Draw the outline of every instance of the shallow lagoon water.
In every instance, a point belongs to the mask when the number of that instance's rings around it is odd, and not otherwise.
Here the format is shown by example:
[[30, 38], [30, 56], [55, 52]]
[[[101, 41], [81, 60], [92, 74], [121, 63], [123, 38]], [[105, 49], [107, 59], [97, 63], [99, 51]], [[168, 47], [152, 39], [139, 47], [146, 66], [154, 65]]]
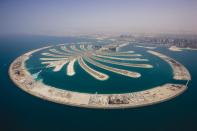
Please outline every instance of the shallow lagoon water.
[[[196, 96], [197, 88], [197, 63], [195, 62], [197, 57], [197, 52], [193, 51], [171, 52], [164, 48], [158, 48], [161, 52], [175, 59], [185, 65], [192, 75], [192, 80], [189, 84], [188, 90], [181, 95], [169, 101], [162, 103], [146, 107], [133, 109], [113, 110], [95, 110], [66, 106], [42, 100], [30, 95], [16, 87], [9, 78], [8, 71], [9, 64], [17, 57], [30, 50], [46, 46], [48, 42], [56, 44], [67, 41], [74, 41], [82, 39], [70, 38], [42, 37], [21, 36], [9, 36], [0, 38], [0, 57], [1, 61], [0, 68], [0, 102], [1, 106], [0, 113], [0, 128], [2, 131], [13, 130], [27, 131], [44, 130], [94, 130], [98, 131], [103, 130], [113, 130], [115, 131], [120, 130], [129, 131], [133, 130], [144, 131], [146, 130], [161, 131], [171, 130], [176, 131], [197, 131], [197, 121], [196, 123], [197, 115], [196, 111], [197, 109], [197, 94]], [[64, 77], [65, 74], [61, 73]]]
[[[141, 78], [134, 78], [128, 77], [108, 71], [101, 68], [97, 67], [86, 61], [85, 61], [87, 65], [96, 70], [106, 74], [109, 76], [109, 79], [104, 81], [100, 81], [94, 78], [86, 72], [79, 66], [78, 62], [75, 63], [75, 70], [76, 74], [73, 76], [66, 76], [66, 67], [68, 64], [64, 65], [63, 69], [57, 72], [53, 72], [53, 68], [46, 68], [45, 69], [46, 65], [41, 64], [40, 58], [51, 58], [44, 56], [40, 54], [44, 52], [49, 52], [49, 49], [45, 49], [44, 51], [37, 52], [31, 56], [29, 60], [26, 62], [26, 66], [29, 70], [29, 72], [35, 75], [38, 72], [42, 71], [38, 76], [38, 80], [43, 80], [43, 83], [54, 87], [73, 91], [89, 93], [104, 93], [102, 94], [109, 93], [126, 93], [130, 92], [139, 91], [152, 88], [156, 86], [162, 85], [166, 83], [173, 83], [171, 82], [179, 83], [183, 81], [177, 81], [173, 80], [172, 71], [170, 65], [161, 59], [146, 52], [148, 51], [140, 48], [135, 48], [131, 46], [126, 47], [127, 50], [123, 49], [122, 52], [129, 51], [131, 50], [138, 54], [143, 54], [138, 58], [146, 59], [149, 61], [124, 61], [122, 62], [150, 64], [153, 65], [153, 68], [142, 68], [128, 67], [100, 62], [100, 63], [108, 66], [131, 71], [137, 72], [141, 74]], [[60, 46], [50, 48], [50, 49], [54, 48], [61, 51]], [[137, 58], [135, 57], [125, 57], [128, 58]], [[96, 44], [93, 41], [92, 44]], [[155, 51], [160, 51], [159, 49]], [[113, 60], [116, 61], [118, 60]]]

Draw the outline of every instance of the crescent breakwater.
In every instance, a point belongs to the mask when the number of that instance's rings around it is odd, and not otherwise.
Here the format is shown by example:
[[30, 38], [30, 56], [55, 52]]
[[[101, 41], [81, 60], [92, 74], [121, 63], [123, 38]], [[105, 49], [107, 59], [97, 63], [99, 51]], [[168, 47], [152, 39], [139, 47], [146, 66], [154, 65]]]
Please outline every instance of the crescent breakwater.
[[[33, 53], [45, 49], [52, 47], [50, 45], [49, 47], [45, 47], [34, 50], [24, 54], [14, 60], [9, 69], [9, 75], [13, 82], [20, 88], [28, 93], [43, 99], [62, 104], [76, 106], [80, 107], [93, 108], [109, 109], [124, 108], [132, 108], [144, 106], [162, 102], [173, 98], [179, 95], [184, 92], [187, 88], [187, 86], [182, 84], [178, 84], [168, 83], [146, 90], [137, 92], [133, 92], [120, 94], [97, 94], [83, 93], [65, 90], [56, 88], [52, 86], [46, 85], [40, 81], [34, 80], [33, 76], [29, 73], [27, 67], [26, 69], [25, 63]], [[166, 56], [160, 53], [148, 51], [152, 54], [158, 56], [163, 59], [171, 65], [174, 71], [174, 78], [181, 80], [190, 80], [191, 78], [184, 69], [186, 69], [182, 64], [178, 63], [178, 68], [177, 66], [177, 62], [172, 61], [172, 58]], [[78, 59], [79, 64], [89, 72], [100, 78], [102, 78], [101, 74], [93, 70], [88, 68], [80, 56]], [[73, 58], [68, 68], [69, 68], [70, 75], [74, 73], [73, 68], [73, 64], [76, 62]], [[104, 79], [108, 77], [104, 75]], [[185, 76], [178, 76], [180, 75], [187, 75]], [[184, 73], [181, 72], [184, 71]]]
[[173, 78], [176, 80], [191, 80], [191, 77], [189, 72], [182, 64], [175, 60], [163, 54], [159, 53], [155, 51], [147, 51], [150, 53], [156, 56], [157, 56], [165, 61], [172, 67], [173, 71], [173, 76], [174, 74]]

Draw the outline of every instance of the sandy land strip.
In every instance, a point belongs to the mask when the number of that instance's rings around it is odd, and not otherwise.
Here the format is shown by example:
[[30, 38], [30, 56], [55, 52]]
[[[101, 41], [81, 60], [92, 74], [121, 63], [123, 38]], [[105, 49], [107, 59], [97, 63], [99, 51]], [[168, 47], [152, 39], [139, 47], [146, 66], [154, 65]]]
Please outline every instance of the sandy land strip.
[[123, 47], [127, 46], [131, 43], [122, 43], [124, 44], [120, 44], [115, 48], [118, 50], [119, 50]]
[[56, 50], [58, 49], [49, 49], [50, 52], [60, 55], [67, 55], [69, 54]]
[[119, 74], [130, 77], [134, 78], [138, 78], [142, 75], [139, 73], [130, 71], [122, 69], [120, 69], [108, 66], [102, 64], [90, 59], [86, 57], [85, 59], [84, 57], [85, 60], [94, 65], [100, 68], [102, 68], [109, 71]]
[[97, 71], [91, 68], [87, 65], [85, 63], [82, 58], [79, 58], [78, 61], [79, 65], [89, 74], [95, 78], [99, 80], [106, 80], [110, 77], [109, 76], [103, 73]]
[[153, 68], [153, 66], [149, 64], [134, 64], [122, 62], [113, 61], [99, 58], [97, 57], [92, 56], [91, 58], [95, 60], [107, 63], [112, 64], [120, 65], [123, 66], [132, 67], [145, 68]]
[[70, 57], [72, 55], [59, 55], [48, 53], [42, 53], [43, 56], [56, 57], [61, 58]]
[[40, 60], [49, 61], [55, 61], [68, 60], [68, 58], [40, 58]]
[[103, 55], [93, 54], [91, 54], [98, 57], [111, 59], [118, 60], [132, 61], [148, 61], [148, 59], [134, 58], [126, 58], [112, 57]]
[[55, 72], [60, 71], [63, 67], [64, 65], [68, 63], [68, 61], [59, 61], [55, 63], [53, 63], [55, 66], [56, 67], [52, 70]]
[[186, 47], [188, 48], [180, 48], [178, 49], [185, 50], [197, 51], [197, 49], [196, 48], [192, 48]]
[[129, 45], [131, 43], [125, 43], [118, 45], [118, 47], [123, 47]]
[[62, 61], [52, 61], [42, 62], [42, 64], [47, 64], [47, 67], [56, 67], [52, 70], [55, 72], [60, 71], [63, 67], [64, 65], [68, 63], [68, 61], [66, 60]]
[[137, 47], [149, 49], [156, 49], [158, 47], [153, 47], [141, 46], [135, 46]]
[[120, 55], [130, 55], [131, 53], [131, 56], [134, 52], [135, 54], [135, 51], [131, 51], [119, 52], [106, 52], [98, 50], [94, 51], [99, 54], [101, 54], [106, 55], [104, 54], [109, 55], [117, 55], [115, 54]]
[[139, 57], [143, 55], [140, 54], [128, 54], [124, 53], [126, 54], [121, 53], [123, 54], [119, 53], [97, 53], [99, 54], [107, 56], [120, 56], [133, 57]]
[[182, 51], [181, 49], [175, 46], [171, 46], [170, 48], [167, 48], [171, 51], [179, 52]]
[[76, 59], [72, 59], [69, 63], [67, 67], [67, 74], [68, 76], [72, 76], [75, 75], [74, 64], [76, 61]]
[[185, 48], [181, 48], [176, 46], [170, 46], [172, 47], [168, 48], [170, 51], [174, 51], [177, 52], [175, 51], [179, 52], [185, 50], [191, 50], [196, 51], [197, 49], [193, 48], [188, 48], [190, 47]]
[[[136, 51], [126, 51], [128, 52], [124, 52], [127, 53], [134, 53]], [[123, 51], [122, 53], [124, 53]]]
[[175, 60], [167, 56], [157, 52], [153, 51], [147, 51], [150, 53], [154, 55], [159, 57], [165, 61], [169, 64], [170, 64], [170, 65], [173, 70], [173, 76], [174, 74], [173, 78], [176, 80], [191, 80], [191, 76], [189, 72], [182, 64]]

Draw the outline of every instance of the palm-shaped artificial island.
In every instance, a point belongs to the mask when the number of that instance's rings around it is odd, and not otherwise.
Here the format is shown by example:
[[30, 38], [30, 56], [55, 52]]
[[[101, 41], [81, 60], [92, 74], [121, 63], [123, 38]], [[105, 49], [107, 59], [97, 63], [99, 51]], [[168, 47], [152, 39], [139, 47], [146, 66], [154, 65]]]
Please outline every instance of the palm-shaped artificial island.
[[[113, 50], [117, 48], [121, 45], [117, 45], [112, 48], [110, 44], [108, 45], [99, 46], [90, 44], [65, 44], [67, 45], [59, 44], [61, 45], [43, 47], [29, 52], [17, 58], [11, 65], [9, 70], [10, 78], [14, 81], [16, 85], [25, 91], [35, 96], [51, 101], [62, 104], [82, 107], [93, 108], [130, 108], [144, 106], [153, 104], [168, 100], [177, 96], [186, 90], [188, 81], [191, 79], [190, 75], [187, 69], [180, 63], [174, 59], [167, 56], [156, 51], [150, 50], [154, 48], [152, 48], [146, 51], [151, 55], [157, 57], [161, 59], [169, 64], [173, 72], [173, 79], [179, 81], [186, 81], [186, 84], [168, 83], [162, 84], [164, 85], [159, 85], [153, 88], [135, 92], [124, 93], [114, 94], [97, 94], [85, 93], [73, 91], [62, 89], [52, 86], [46, 84], [41, 81], [36, 80], [33, 76], [28, 70], [25, 63], [37, 52], [41, 53], [39, 60], [44, 67], [41, 68], [51, 69], [55, 73], [60, 72], [65, 66], [66, 68], [65, 74], [67, 77], [71, 77], [77, 74], [75, 70], [74, 65], [78, 62], [79, 66], [88, 74], [94, 78], [99, 81], [107, 81], [111, 76], [104, 72], [101, 72], [105, 70], [130, 79], [137, 79], [142, 75], [137, 71], [133, 71], [134, 68], [142, 68], [146, 70], [150, 70], [154, 68], [153, 65], [149, 64], [149, 60], [144, 58], [142, 54], [135, 53], [135, 51], [129, 51], [119, 52]], [[103, 69], [98, 71], [98, 68]]]
[[[47, 64], [46, 68], [53, 67], [53, 71], [56, 72], [61, 70], [63, 66], [67, 64], [67, 76], [71, 76], [75, 75], [74, 64], [77, 60], [82, 69], [86, 71], [90, 75], [98, 80], [106, 80], [110, 77], [108, 75], [96, 70], [89, 66], [88, 65], [85, 61], [93, 65], [108, 71], [110, 71], [117, 74], [129, 77], [136, 78], [140, 77], [141, 75], [140, 73], [123, 69], [112, 67], [105, 64], [110, 64], [129, 67], [144, 68], [153, 68], [153, 66], [149, 64], [125, 63], [127, 62], [124, 61], [137, 61], [146, 62], [149, 60], [140, 58], [138, 58], [143, 56], [140, 54], [134, 54], [134, 51], [124, 52], [117, 52], [119, 53], [112, 52], [102, 51], [102, 49], [98, 50], [91, 49], [92, 45], [78, 45], [81, 48], [77, 48], [77, 45], [67, 45], [69, 46], [60, 46], [59, 50], [55, 49], [49, 49], [49, 52], [45, 53], [47, 52], [42, 53], [43, 56], [46, 56], [39, 59], [43, 61], [42, 64]], [[115, 60], [119, 60], [120, 61], [115, 61]], [[101, 63], [106, 63], [104, 64]]]

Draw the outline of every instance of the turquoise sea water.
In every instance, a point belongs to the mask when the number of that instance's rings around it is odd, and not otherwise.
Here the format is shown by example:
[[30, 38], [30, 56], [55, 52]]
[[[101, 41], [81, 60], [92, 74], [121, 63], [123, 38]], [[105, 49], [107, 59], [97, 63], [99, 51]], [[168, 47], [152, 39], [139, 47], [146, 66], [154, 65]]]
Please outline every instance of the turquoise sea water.
[[[132, 50], [136, 54], [140, 54], [143, 56], [137, 57], [131, 57], [136, 58], [148, 59], [150, 61], [122, 61], [129, 63], [136, 63], [151, 64], [155, 68], [146, 69], [148, 68], [142, 68], [128, 67], [100, 62], [102, 64], [112, 67], [137, 72], [141, 74], [141, 78], [134, 78], [128, 77], [105, 70], [85, 61], [87, 65], [96, 70], [106, 74], [109, 76], [109, 79], [104, 81], [100, 81], [96, 79], [83, 70], [79, 65], [77, 61], [74, 66], [76, 74], [73, 76], [66, 76], [66, 64], [60, 71], [56, 72], [53, 71], [53, 68], [43, 68], [47, 66], [42, 64], [40, 58], [54, 58], [41, 55], [41, 53], [45, 52], [49, 53], [49, 49], [45, 49], [45, 50], [34, 53], [26, 63], [26, 67], [30, 70], [28, 71], [34, 75], [32, 76], [38, 76], [38, 80], [42, 80], [44, 84], [45, 84], [59, 88], [74, 91], [93, 93], [125, 93], [143, 90], [152, 88], [156, 86], [162, 85], [166, 83], [186, 83], [186, 81], [173, 81], [172, 70], [170, 65], [161, 59], [148, 53], [147, 54], [147, 50], [140, 48], [135, 48], [131, 45], [120, 50], [123, 52]], [[56, 49], [61, 52], [60, 46], [57, 47], [53, 47], [50, 49]], [[162, 49], [157, 49], [158, 52]], [[91, 43], [95, 45], [95, 42]], [[127, 58], [132, 58], [130, 57], [124, 57]], [[116, 59], [112, 61], [117, 61]]]
[[[0, 38], [0, 116], [0, 130], [5, 131], [9, 130], [10, 131], [16, 130], [17, 131], [54, 130], [93, 130], [97, 131], [104, 130], [112, 130], [116, 131], [120, 130], [129, 131], [134, 130], [143, 131], [147, 130], [158, 131], [197, 131], [197, 94], [196, 96], [197, 88], [197, 64], [196, 60], [197, 56], [197, 52], [193, 51], [171, 52], [164, 48], [160, 48], [157, 50], [174, 58], [186, 66], [192, 75], [192, 80], [189, 84], [189, 87], [187, 91], [181, 95], [169, 101], [155, 105], [141, 108], [132, 109], [110, 110], [95, 110], [66, 106], [42, 100], [26, 93], [15, 86], [9, 78], [8, 71], [9, 64], [17, 57], [30, 50], [42, 47], [48, 45], [47, 43], [52, 43], [57, 44], [66, 42], [87, 41], [87, 39], [87, 38], [60, 38], [54, 37], [32, 36], [5, 36]], [[160, 62], [159, 66], [162, 66], [161, 70], [155, 70], [154, 74], [160, 73], [160, 75], [156, 77], [151, 77], [140, 79], [144, 82], [137, 82], [135, 87], [126, 86], [122, 89], [120, 89], [120, 82], [119, 85], [112, 80], [108, 83], [106, 83], [107, 91], [104, 87], [101, 90], [102, 84], [96, 83], [92, 83], [98, 86], [91, 89], [91, 85], [85, 85], [86, 89], [75, 88], [71, 89], [74, 90], [94, 93], [97, 90], [102, 93], [111, 93], [113, 88], [113, 92], [126, 92], [144, 89], [146, 86], [146, 81], [150, 83], [150, 88], [155, 84], [159, 84], [166, 81], [171, 81], [171, 71], [168, 64], [156, 58], [152, 57], [153, 63]], [[76, 64], [77, 73], [80, 75], [84, 74], [82, 70]], [[120, 79], [112, 73], [113, 79]], [[60, 84], [58, 88], [67, 88]], [[142, 54], [145, 49], [138, 49]], [[76, 74], [77, 78], [73, 78], [73, 82], [78, 78]], [[65, 76], [64, 71], [61, 76]], [[123, 80], [127, 83], [131, 81]], [[90, 41], [95, 42], [91, 39], [88, 39]], [[69, 87], [77, 87], [71, 85]], [[141, 85], [139, 89], [137, 85]], [[87, 80], [88, 74], [86, 78]]]

